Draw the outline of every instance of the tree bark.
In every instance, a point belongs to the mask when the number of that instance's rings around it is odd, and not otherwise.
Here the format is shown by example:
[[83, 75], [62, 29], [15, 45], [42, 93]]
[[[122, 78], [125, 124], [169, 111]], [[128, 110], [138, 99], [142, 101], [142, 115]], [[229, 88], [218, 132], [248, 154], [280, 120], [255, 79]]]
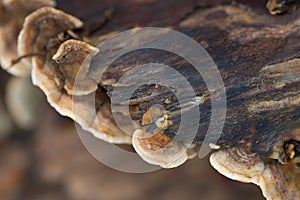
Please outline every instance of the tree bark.
[[[121, 31], [136, 26], [149, 26], [170, 27], [187, 35], [199, 43], [205, 48], [216, 64], [222, 76], [226, 90], [227, 102], [226, 119], [222, 134], [218, 141], [218, 145], [248, 148], [252, 151], [262, 155], [269, 156], [280, 135], [285, 134], [299, 127], [300, 93], [299, 26], [300, 22], [299, 18], [300, 10], [290, 15], [272, 16], [268, 13], [264, 3], [259, 1], [232, 3], [228, 1], [174, 1], [170, 2], [160, 1], [113, 1], [109, 3], [95, 0], [91, 0], [82, 8], [74, 0], [74, 4], [70, 4], [65, 1], [59, 1], [58, 7], [86, 20], [86, 29], [97, 21], [106, 8], [114, 9], [114, 15], [97, 29], [92, 30], [94, 37], [117, 30]], [[187, 78], [194, 89], [197, 96], [207, 96], [205, 102], [199, 106], [201, 115], [198, 131], [194, 141], [201, 142], [206, 135], [211, 116], [211, 103], [210, 94], [203, 79], [186, 60], [171, 53], [155, 50], [138, 50], [125, 55], [110, 65], [102, 76], [100, 85], [111, 95], [114, 89], [122, 86], [110, 83], [112, 79], [117, 82], [123, 74], [141, 64], [152, 63], [162, 63], [171, 67]], [[129, 103], [131, 107], [131, 117], [139, 123], [144, 115], [151, 106], [159, 104], [172, 113], [181, 109], [173, 92], [168, 88], [162, 86], [146, 85], [134, 93]], [[178, 129], [181, 115], [175, 113], [172, 117], [172, 124], [164, 131], [169, 137], [173, 137]], [[166, 77], [153, 77], [152, 73], [150, 79], [162, 80]], [[183, 111], [189, 114], [189, 109], [197, 109], [194, 105]], [[122, 94], [118, 94], [119, 101], [123, 104], [122, 99]], [[137, 83], [133, 81], [128, 87], [133, 86]], [[216, 135], [211, 137], [209, 141], [215, 140]], [[135, 81], [146, 81], [136, 77]], [[185, 93], [183, 89], [177, 92]], [[172, 100], [166, 104], [166, 99]]]

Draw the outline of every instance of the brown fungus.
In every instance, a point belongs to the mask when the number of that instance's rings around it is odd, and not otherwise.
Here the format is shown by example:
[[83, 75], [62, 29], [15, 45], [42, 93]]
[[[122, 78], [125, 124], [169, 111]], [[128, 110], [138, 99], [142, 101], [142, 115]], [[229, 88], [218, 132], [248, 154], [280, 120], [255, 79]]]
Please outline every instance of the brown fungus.
[[46, 6], [55, 6], [55, 0], [1, 0], [0, 3], [0, 61], [2, 68], [6, 70], [10, 73], [17, 76], [29, 75], [31, 67], [30, 65], [25, 66], [22, 62], [14, 62], [18, 60], [17, 43], [17, 39], [23, 23], [26, 16], [37, 9]]
[[[40, 56], [35, 56], [22, 59], [22, 62], [27, 65], [31, 66], [31, 62], [33, 59], [40, 64], [42, 65], [45, 57], [49, 54], [49, 50], [50, 50], [58, 46], [63, 42], [64, 38], [58, 37], [61, 33], [80, 27], [84, 24], [80, 20], [74, 17], [59, 10], [49, 7], [44, 7], [37, 10], [26, 17], [21, 31], [18, 38], [18, 55], [34, 55], [36, 54]], [[40, 57], [38, 60], [33, 58]]]
[[[96, 55], [100, 50], [84, 42], [76, 40], [68, 40], [61, 45], [53, 57], [53, 61], [54, 60], [58, 63], [60, 70], [65, 78], [65, 83], [64, 88], [68, 94], [73, 95], [84, 95], [93, 92], [97, 89], [97, 82], [92, 79], [90, 79], [86, 76], [88, 72], [88, 67], [92, 57]], [[79, 59], [82, 63], [76, 64]]]
[[[48, 100], [53, 102], [52, 105], [63, 115], [69, 116], [82, 126], [86, 130], [92, 133], [96, 137], [105, 141], [113, 143], [131, 143], [131, 137], [122, 132], [115, 123], [112, 115], [110, 103], [105, 93], [99, 88], [97, 91], [97, 82], [87, 76], [88, 71], [92, 57], [96, 55], [100, 50], [84, 42], [70, 39], [64, 42], [53, 56], [52, 59], [56, 61], [58, 66], [58, 70], [63, 74], [64, 80], [64, 84], [63, 88], [66, 93], [61, 89], [57, 92], [61, 95], [57, 102], [53, 94], [53, 90], [49, 90], [46, 94], [48, 94]], [[90, 98], [95, 99], [96, 106], [92, 105]]]
[[[73, 34], [69, 35], [70, 30], [83, 26], [81, 21], [61, 11], [49, 7], [45, 7], [38, 10], [27, 17], [25, 21], [24, 26], [19, 36], [18, 46], [20, 54], [39, 54], [39, 56], [35, 56], [30, 59], [24, 59], [23, 61], [28, 63], [32, 62], [32, 79], [34, 84], [41, 88], [46, 95], [49, 103], [61, 114], [69, 117], [82, 126], [82, 128], [92, 133], [96, 137], [112, 143], [131, 143], [131, 137], [123, 133], [116, 125], [113, 119], [110, 107], [110, 103], [104, 92], [100, 89], [96, 91], [97, 87], [97, 83], [91, 79], [87, 79], [85, 75], [87, 72], [90, 64], [90, 60], [99, 50], [84, 42], [72, 39]], [[92, 100], [90, 99], [95, 99], [94, 106]]]
[[[139, 129], [134, 132], [133, 137], [133, 146], [136, 151], [142, 158], [144, 160], [149, 163], [154, 165], [158, 165], [164, 168], [173, 168], [177, 167], [181, 165], [189, 159], [195, 156], [193, 149], [188, 147], [184, 143], [174, 141], [165, 135], [162, 131], [158, 131], [154, 134], [149, 133]], [[192, 144], [191, 147], [195, 147]]]
[[277, 200], [296, 199], [299, 197], [300, 187], [299, 189], [300, 175], [300, 170], [291, 165], [283, 165], [278, 162], [274, 160], [264, 160], [256, 154], [247, 152], [248, 151], [234, 148], [229, 148], [229, 149], [217, 151], [211, 155], [210, 160], [211, 164], [218, 172], [231, 179], [247, 183], [253, 183], [257, 185], [261, 188], [263, 195], [269, 200]]

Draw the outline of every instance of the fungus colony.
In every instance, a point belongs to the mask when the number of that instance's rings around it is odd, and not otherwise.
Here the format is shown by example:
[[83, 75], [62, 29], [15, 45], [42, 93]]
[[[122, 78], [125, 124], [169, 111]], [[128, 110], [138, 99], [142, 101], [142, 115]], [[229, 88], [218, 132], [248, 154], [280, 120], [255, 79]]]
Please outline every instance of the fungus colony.
[[[91, 42], [96, 39], [87, 39], [77, 35], [74, 30], [84, 27], [83, 22], [75, 17], [54, 8], [56, 2], [52, 0], [1, 0], [0, 5], [0, 60], [2, 68], [15, 76], [26, 77], [30, 72], [33, 84], [39, 87], [46, 95], [48, 101], [60, 114], [71, 118], [83, 128], [91, 133], [96, 137], [110, 143], [121, 144], [132, 144], [136, 151], [146, 162], [166, 168], [176, 167], [197, 155], [196, 151], [201, 143], [197, 143], [187, 146], [184, 141], [174, 141], [163, 131], [173, 123], [167, 118], [165, 112], [152, 107], [144, 112], [141, 118], [142, 125], [147, 125], [158, 122], [162, 123], [161, 128], [157, 128], [151, 133], [138, 128], [129, 135], [123, 132], [116, 124], [111, 109], [111, 102], [106, 89], [101, 87], [108, 83], [99, 81], [88, 75], [92, 72], [90, 68], [91, 59], [96, 55], [103, 53]], [[267, 157], [263, 157], [246, 149], [213, 144], [209, 146], [218, 150], [210, 156], [211, 165], [222, 174], [234, 180], [254, 183], [260, 186], [264, 195], [268, 199], [300, 199], [300, 142], [300, 130], [295, 128], [282, 135], [277, 139], [277, 143], [273, 145], [273, 154]], [[273, 14], [280, 12], [273, 1], [269, 1], [268, 7]], [[90, 106], [90, 100], [93, 95], [96, 99], [94, 106]], [[25, 125], [32, 122], [29, 118], [26, 122], [19, 122]], [[294, 101], [294, 105], [299, 105], [299, 97]]]

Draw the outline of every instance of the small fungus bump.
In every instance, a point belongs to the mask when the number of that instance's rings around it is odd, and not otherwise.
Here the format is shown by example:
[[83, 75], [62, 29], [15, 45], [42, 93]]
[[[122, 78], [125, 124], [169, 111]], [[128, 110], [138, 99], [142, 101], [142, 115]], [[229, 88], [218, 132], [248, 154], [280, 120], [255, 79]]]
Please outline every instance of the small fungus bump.
[[93, 92], [97, 89], [97, 83], [94, 79], [88, 78], [88, 72], [90, 64], [92, 57], [96, 55], [99, 51], [98, 49], [82, 41], [76, 40], [70, 39], [72, 40], [68, 40], [61, 45], [54, 56], [51, 58], [58, 63], [60, 70], [65, 78], [65, 83], [64, 87], [68, 94], [73, 95], [84, 95]]
[[177, 167], [181, 165], [192, 156], [189, 156], [188, 152], [188, 148], [183, 144], [179, 142], [173, 141], [169, 138], [161, 131], [156, 132], [156, 134], [152, 134], [141, 130], [136, 130], [133, 135], [133, 146], [137, 153], [147, 162], [154, 165], [158, 165], [164, 168], [173, 168]]

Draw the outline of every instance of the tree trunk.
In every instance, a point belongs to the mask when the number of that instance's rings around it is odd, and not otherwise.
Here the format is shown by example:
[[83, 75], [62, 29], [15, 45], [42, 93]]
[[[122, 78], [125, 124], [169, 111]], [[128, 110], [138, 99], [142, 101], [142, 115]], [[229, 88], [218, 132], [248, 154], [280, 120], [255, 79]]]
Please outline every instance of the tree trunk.
[[[59, 1], [58, 7], [86, 20], [85, 30], [90, 30], [90, 26], [97, 24], [97, 18], [102, 22], [99, 29], [95, 26], [92, 34], [96, 37], [116, 30], [121, 31], [136, 26], [147, 26], [170, 27], [187, 35], [195, 40], [205, 48], [218, 67], [226, 89], [227, 110], [225, 123], [222, 134], [217, 144], [224, 146], [234, 146], [250, 148], [252, 152], [256, 152], [269, 157], [272, 152], [273, 146], [277, 141], [279, 136], [299, 127], [300, 76], [299, 43], [299, 18], [300, 12], [298, 11], [290, 15], [271, 16], [261, 1], [233, 3], [219, 0], [213, 1], [174, 1], [170, 2], [160, 1], [127, 2], [115, 0], [109, 3], [95, 0], [90, 0], [83, 8], [80, 4]], [[111, 64], [106, 70], [101, 78], [101, 84], [110, 96], [115, 88], [125, 89], [135, 85], [138, 81], [145, 81], [136, 76], [131, 85], [121, 86], [117, 84], [111, 84], [112, 78], [116, 83], [124, 73], [137, 66], [148, 63], [162, 63], [172, 67], [188, 79], [198, 97], [206, 96], [205, 101], [199, 107], [201, 115], [198, 132], [193, 141], [198, 142], [203, 141], [211, 119], [211, 96], [203, 79], [187, 61], [172, 53], [159, 50], [138, 50], [123, 56]], [[181, 109], [176, 96], [168, 87], [150, 85], [146, 85], [134, 92], [129, 103], [131, 107], [131, 117], [139, 123], [142, 117], [151, 106], [159, 104], [172, 113], [172, 124], [164, 131], [168, 136], [173, 137], [178, 129], [181, 115], [177, 111]], [[114, 9], [114, 13], [103, 26], [101, 15], [107, 9]], [[149, 73], [149, 79], [165, 80], [157, 73], [156, 77]], [[125, 104], [122, 94], [117, 94], [120, 104]], [[191, 106], [183, 111], [187, 114], [196, 107]], [[219, 135], [212, 135], [207, 141], [214, 141]], [[176, 93], [184, 93], [184, 87]], [[166, 103], [167, 98], [172, 101]], [[97, 7], [91, 5], [102, 5]]]

